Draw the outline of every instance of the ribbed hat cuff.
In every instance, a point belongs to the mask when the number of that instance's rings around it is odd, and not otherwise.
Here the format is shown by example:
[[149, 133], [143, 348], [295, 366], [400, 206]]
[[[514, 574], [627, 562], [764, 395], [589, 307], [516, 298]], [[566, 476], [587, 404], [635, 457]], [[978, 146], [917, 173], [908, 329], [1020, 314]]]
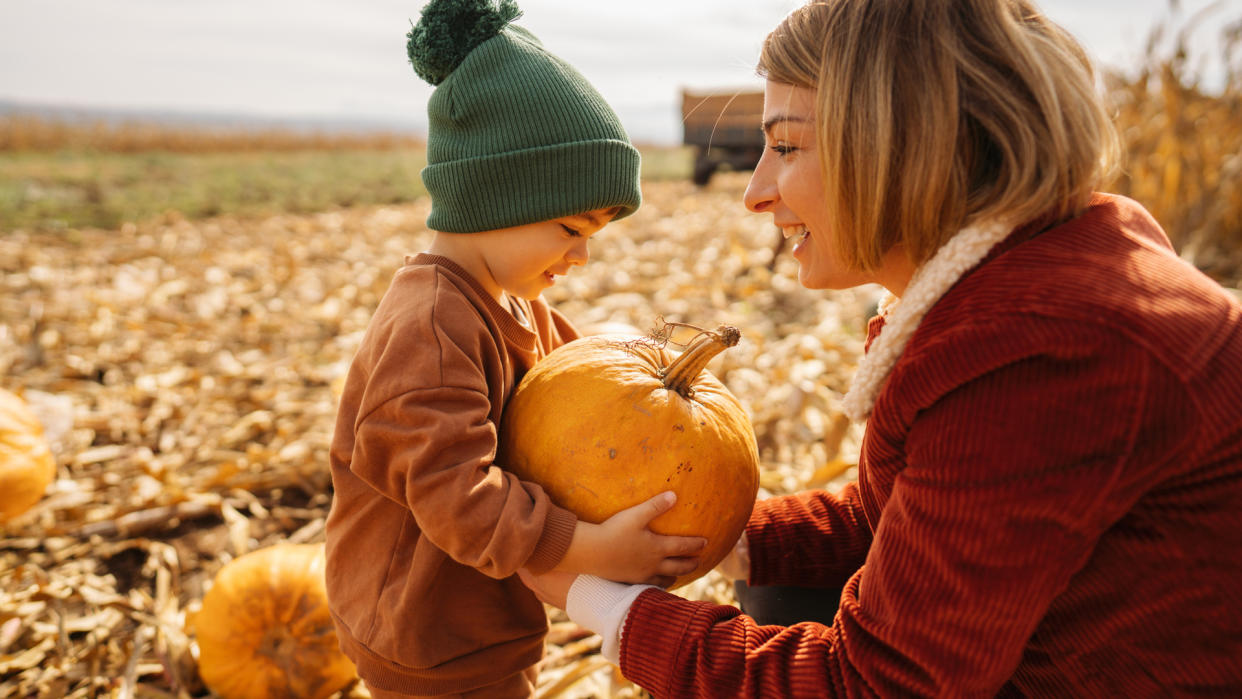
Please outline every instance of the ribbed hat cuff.
[[528, 224], [616, 206], [623, 207], [615, 218], [622, 218], [637, 209], [641, 201], [639, 182], [640, 154], [631, 144], [618, 140], [594, 140], [563, 144], [428, 165], [422, 172], [423, 182], [431, 197], [432, 209], [426, 223], [432, 230], [449, 233], [470, 233]]

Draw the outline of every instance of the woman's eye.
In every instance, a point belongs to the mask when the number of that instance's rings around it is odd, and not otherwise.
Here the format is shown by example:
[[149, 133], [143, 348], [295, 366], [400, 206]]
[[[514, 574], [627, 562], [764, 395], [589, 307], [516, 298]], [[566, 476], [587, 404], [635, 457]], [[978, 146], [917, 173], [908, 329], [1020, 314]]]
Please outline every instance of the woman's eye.
[[798, 150], [797, 148], [783, 143], [779, 143], [768, 147], [781, 157], [783, 157]]
[[575, 229], [565, 224], [560, 224], [564, 231], [571, 237], [580, 237], [581, 233]]

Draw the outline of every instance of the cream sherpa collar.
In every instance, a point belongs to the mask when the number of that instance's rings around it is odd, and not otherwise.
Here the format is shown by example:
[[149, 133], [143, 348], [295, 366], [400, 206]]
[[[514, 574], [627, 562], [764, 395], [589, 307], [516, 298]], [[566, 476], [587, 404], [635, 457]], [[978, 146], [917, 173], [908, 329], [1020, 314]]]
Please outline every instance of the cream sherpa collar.
[[885, 324], [860, 363], [850, 388], [843, 401], [845, 413], [854, 421], [863, 421], [870, 416], [877, 396], [886, 379], [924, 316], [949, 288], [984, 258], [991, 249], [1012, 231], [1011, 226], [996, 222], [985, 223], [965, 227], [947, 242], [925, 263], [916, 270], [903, 296], [899, 299], [890, 294], [880, 303], [880, 312], [885, 318]]

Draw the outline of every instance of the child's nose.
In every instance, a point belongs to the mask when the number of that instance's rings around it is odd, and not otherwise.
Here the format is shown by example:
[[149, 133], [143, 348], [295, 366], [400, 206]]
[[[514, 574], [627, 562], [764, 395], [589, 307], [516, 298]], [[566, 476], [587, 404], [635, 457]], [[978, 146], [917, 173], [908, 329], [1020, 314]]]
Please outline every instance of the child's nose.
[[584, 265], [589, 261], [588, 239], [582, 238], [571, 248], [566, 255], [566, 259], [570, 264], [579, 265]]

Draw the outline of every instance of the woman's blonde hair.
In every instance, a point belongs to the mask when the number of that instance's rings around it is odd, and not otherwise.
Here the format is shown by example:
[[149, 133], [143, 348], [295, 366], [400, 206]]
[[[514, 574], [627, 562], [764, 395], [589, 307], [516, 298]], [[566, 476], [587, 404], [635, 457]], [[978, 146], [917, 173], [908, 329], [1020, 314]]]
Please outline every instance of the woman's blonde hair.
[[815, 90], [817, 139], [825, 185], [825, 198], [842, 260], [856, 269], [873, 270], [887, 251], [900, 242], [913, 262], [922, 263], [962, 227], [980, 219], [1019, 224], [1045, 215], [1065, 220], [1085, 208], [1093, 191], [1111, 174], [1119, 149], [1116, 135], [1097, 91], [1093, 67], [1079, 43], [1026, 0], [832, 0], [810, 3], [794, 11], [765, 40], [757, 70], [769, 80]]

